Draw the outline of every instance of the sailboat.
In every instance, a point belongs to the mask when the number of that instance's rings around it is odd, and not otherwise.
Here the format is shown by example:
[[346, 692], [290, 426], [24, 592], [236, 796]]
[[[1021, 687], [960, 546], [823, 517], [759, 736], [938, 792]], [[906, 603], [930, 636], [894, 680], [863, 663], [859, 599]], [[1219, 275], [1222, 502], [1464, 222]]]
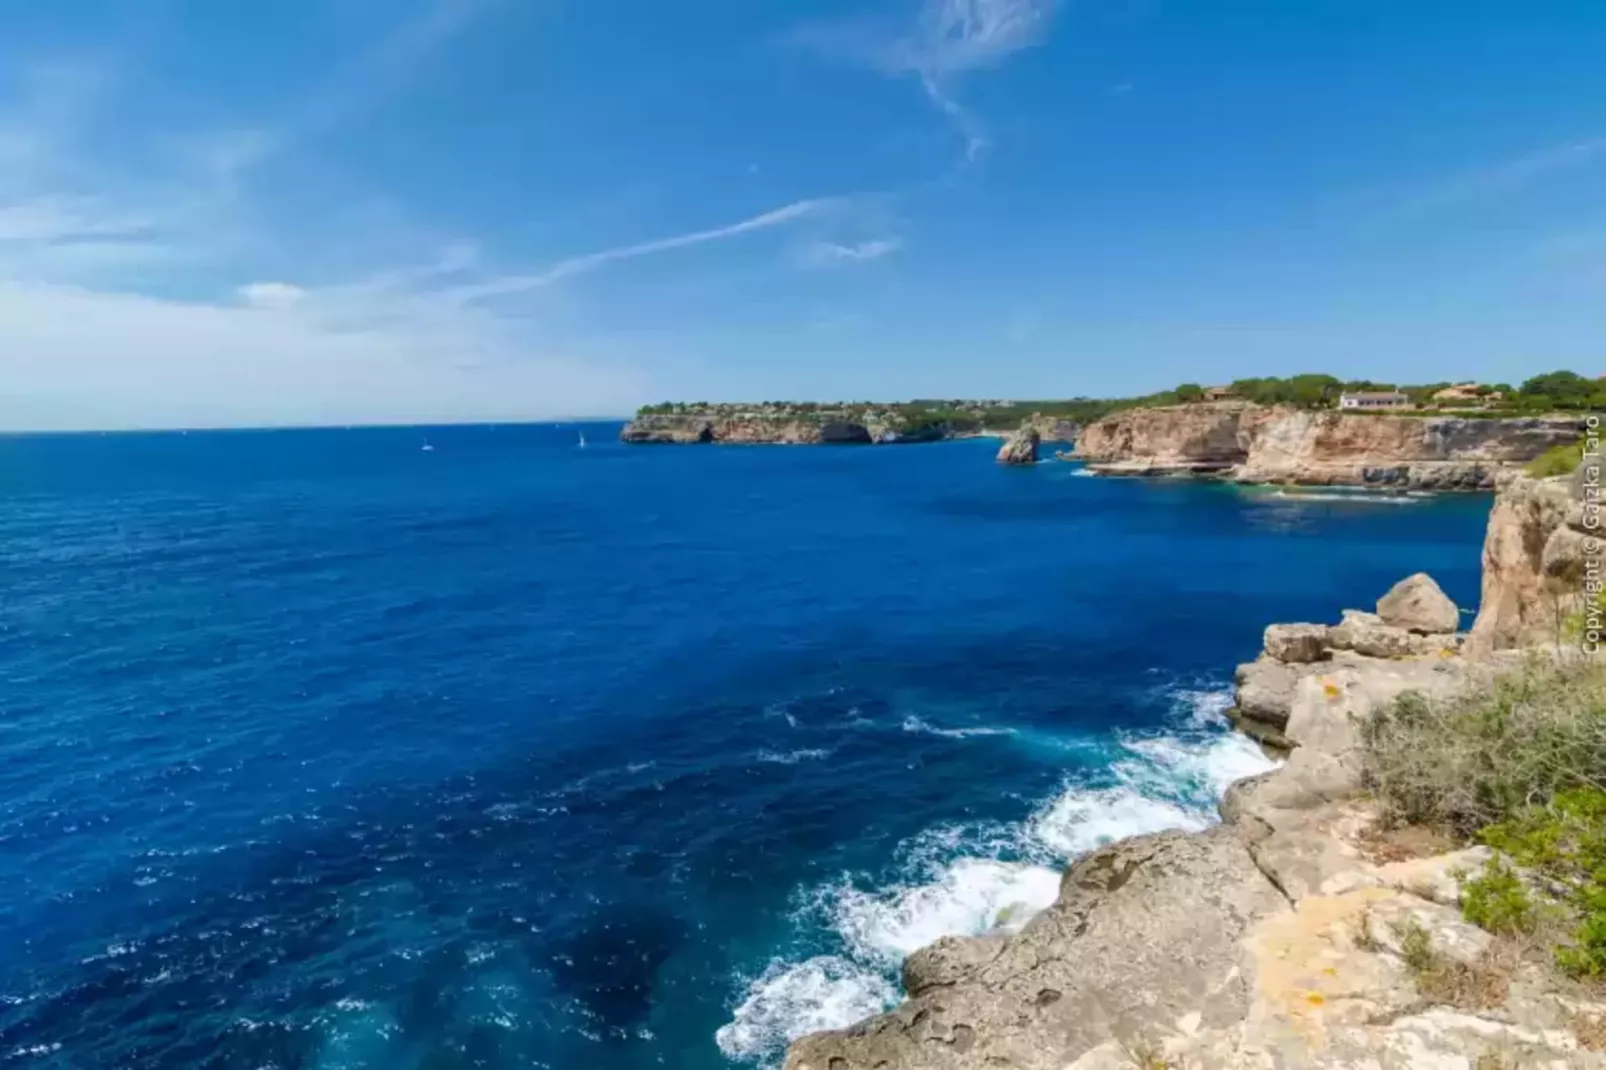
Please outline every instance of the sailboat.
[[421, 451], [426, 452], [433, 452], [435, 448], [426, 438], [421, 447]]
[[583, 430], [579, 431], [578, 444], [578, 448], [584, 449], [587, 445], [586, 439]]

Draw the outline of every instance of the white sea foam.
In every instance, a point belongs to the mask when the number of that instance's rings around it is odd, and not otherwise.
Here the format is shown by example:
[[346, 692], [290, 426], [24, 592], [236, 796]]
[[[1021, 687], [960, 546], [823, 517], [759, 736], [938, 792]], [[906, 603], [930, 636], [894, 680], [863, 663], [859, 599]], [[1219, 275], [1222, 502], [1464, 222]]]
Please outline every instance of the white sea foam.
[[1385, 504], [1392, 505], [1415, 504], [1423, 499], [1415, 495], [1361, 491], [1296, 492], [1278, 491], [1264, 496], [1286, 501], [1337, 502], [1364, 504]]
[[748, 984], [745, 997], [735, 1010], [731, 1021], [717, 1030], [714, 1038], [721, 1051], [730, 1058], [777, 1063], [789, 1042], [809, 1032], [838, 1027], [886, 1010], [897, 998], [897, 989], [882, 973], [837, 956], [818, 956], [799, 963], [774, 960], [762, 976]]
[[958, 739], [983, 736], [1014, 735], [1016, 730], [1008, 727], [984, 726], [957, 728], [946, 728], [933, 725], [914, 715], [906, 716], [902, 724], [903, 731], [927, 734]]
[[[864, 875], [847, 875], [800, 894], [795, 919], [801, 931], [825, 929], [843, 953], [792, 962], [778, 960], [748, 986], [730, 1021], [716, 1035], [721, 1050], [734, 1059], [776, 1064], [789, 1041], [814, 1030], [842, 1027], [882, 1010], [897, 998], [896, 973], [904, 957], [944, 936], [1015, 930], [1056, 899], [1061, 866], [1115, 839], [1168, 829], [1201, 830], [1216, 821], [1215, 805], [1230, 783], [1274, 766], [1249, 739], [1220, 732], [1231, 691], [1204, 688], [1170, 690], [1179, 729], [1174, 734], [1117, 736], [1112, 761], [1096, 775], [1076, 774], [1022, 822], [939, 826], [905, 843], [898, 851], [899, 880], [876, 886]], [[905, 731], [956, 737], [1014, 734], [1008, 727], [940, 728], [911, 715], [902, 722]], [[1086, 745], [1108, 748], [1110, 744], [1090, 739]]]
[[820, 894], [821, 904], [856, 959], [894, 969], [909, 954], [947, 935], [975, 935], [995, 929], [1015, 929], [1054, 901], [1060, 878], [1054, 870], [1035, 864], [963, 856], [942, 867], [926, 881], [865, 892], [848, 880], [826, 888]]
[[1234, 697], [1232, 688], [1176, 688], [1169, 691], [1174, 707], [1187, 718], [1191, 726], [1198, 728], [1211, 728], [1226, 725], [1226, 712], [1233, 705]]
[[824, 748], [810, 748], [784, 752], [778, 752], [770, 750], [762, 750], [753, 755], [757, 761], [765, 763], [789, 765], [808, 760], [819, 760], [830, 756], [832, 750]]
[[1146, 797], [1131, 787], [1098, 789], [1072, 788], [1045, 806], [1029, 823], [1030, 836], [1058, 856], [1068, 860], [1124, 837], [1170, 829], [1198, 830], [1207, 826], [1208, 817], [1193, 812], [1174, 802]]

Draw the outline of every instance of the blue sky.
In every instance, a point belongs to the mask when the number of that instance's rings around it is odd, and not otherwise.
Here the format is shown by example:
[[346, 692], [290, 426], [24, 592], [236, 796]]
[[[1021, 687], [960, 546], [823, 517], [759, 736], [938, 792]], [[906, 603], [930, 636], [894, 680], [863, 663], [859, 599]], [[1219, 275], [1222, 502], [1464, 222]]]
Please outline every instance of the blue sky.
[[1382, 380], [1516, 379], [1561, 365], [1592, 373], [1606, 364], [1606, 4], [1580, 2], [1333, 0], [296, 0], [250, 4], [192, 0], [0, 0], [0, 427], [116, 427], [523, 418], [620, 413], [651, 400], [1105, 395], [1311, 369]]

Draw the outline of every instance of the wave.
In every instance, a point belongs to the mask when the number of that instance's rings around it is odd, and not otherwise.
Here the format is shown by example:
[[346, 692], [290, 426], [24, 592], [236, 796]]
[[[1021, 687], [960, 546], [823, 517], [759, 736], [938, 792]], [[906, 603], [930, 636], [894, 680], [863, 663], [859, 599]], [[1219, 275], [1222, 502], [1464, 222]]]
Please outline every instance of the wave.
[[1400, 505], [1420, 503], [1431, 498], [1431, 494], [1425, 496], [1415, 493], [1384, 492], [1363, 490], [1299, 491], [1278, 490], [1258, 494], [1262, 498], [1286, 501], [1329, 502]]
[[1174, 713], [1182, 713], [1193, 728], [1209, 728], [1224, 727], [1228, 722], [1226, 714], [1235, 701], [1233, 688], [1207, 688], [1172, 688], [1167, 691]]
[[868, 969], [839, 956], [818, 956], [793, 965], [777, 959], [749, 985], [747, 994], [735, 1011], [731, 1022], [715, 1031], [716, 1045], [731, 1059], [758, 1060], [776, 1056], [792, 1040], [808, 1032], [827, 1029], [879, 1013], [896, 1000], [898, 991], [879, 971]]
[[754, 759], [759, 762], [775, 764], [792, 765], [805, 760], [819, 760], [830, 756], [833, 752], [827, 748], [807, 748], [786, 752], [778, 752], [770, 750], [761, 750], [754, 755]]
[[959, 728], [946, 728], [932, 725], [916, 716], [910, 715], [903, 720], [902, 727], [905, 732], [920, 733], [956, 739], [986, 736], [1016, 735], [1016, 730], [1010, 727], [982, 726]]
[[[865, 874], [848, 874], [798, 893], [793, 919], [797, 931], [838, 948], [835, 954], [774, 960], [761, 977], [739, 982], [742, 993], [729, 1023], [715, 1034], [721, 1050], [731, 1057], [766, 1066], [779, 1064], [787, 1043], [810, 1031], [842, 1027], [891, 1007], [899, 997], [895, 978], [905, 956], [945, 936], [1017, 930], [1057, 898], [1061, 870], [1070, 861], [1117, 839], [1171, 829], [1200, 831], [1217, 821], [1217, 802], [1232, 781], [1268, 770], [1275, 764], [1248, 738], [1222, 732], [1229, 689], [1169, 689], [1176, 729], [1167, 733], [1121, 734], [1101, 746], [1110, 756], [1103, 768], [1074, 774], [1020, 822], [941, 826], [921, 834], [898, 848], [893, 880], [878, 884]], [[910, 716], [904, 730], [951, 736], [1010, 733], [1009, 728], [940, 729]]]

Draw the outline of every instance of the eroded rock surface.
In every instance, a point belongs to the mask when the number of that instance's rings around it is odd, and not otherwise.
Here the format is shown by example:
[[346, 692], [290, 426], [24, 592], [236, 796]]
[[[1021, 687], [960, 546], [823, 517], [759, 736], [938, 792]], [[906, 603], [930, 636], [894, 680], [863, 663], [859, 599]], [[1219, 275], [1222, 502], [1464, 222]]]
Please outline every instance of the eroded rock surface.
[[896, 1010], [840, 1033], [817, 1034], [793, 1045], [786, 1064], [793, 1070], [1012, 1067], [1022, 1070], [1060, 1070], [1069, 1059], [1117, 1035], [1226, 1027], [1243, 1019], [1249, 1008], [1242, 941], [1255, 921], [1290, 910], [1287, 900], [1259, 873], [1243, 841], [1229, 829], [1200, 834], [1165, 833], [1126, 840], [1087, 856], [1067, 870], [1058, 902], [997, 948], [986, 944], [973, 953], [965, 941], [944, 941], [943, 966], [921, 965], [917, 978], [941, 978]]
[[1541, 480], [1523, 476], [1510, 480], [1498, 493], [1490, 516], [1484, 544], [1480, 610], [1469, 637], [1472, 650], [1482, 653], [1562, 640], [1567, 618], [1583, 609], [1582, 585], [1578, 581], [1588, 554], [1588, 521], [1580, 499], [1585, 490], [1576, 479], [1561, 477]]
[[1308, 663], [1329, 659], [1331, 652], [1329, 625], [1299, 623], [1294, 624], [1275, 624], [1267, 627], [1264, 634], [1264, 650], [1268, 657], [1286, 663]]
[[1084, 427], [1076, 449], [1094, 471], [1106, 474], [1150, 475], [1208, 473], [1238, 482], [1373, 487], [1382, 489], [1465, 490], [1492, 489], [1500, 478], [1551, 447], [1575, 440], [1581, 427], [1579, 419], [1566, 415], [1499, 419], [1472, 419], [1452, 416], [1352, 414], [1225, 402], [1122, 410]]

